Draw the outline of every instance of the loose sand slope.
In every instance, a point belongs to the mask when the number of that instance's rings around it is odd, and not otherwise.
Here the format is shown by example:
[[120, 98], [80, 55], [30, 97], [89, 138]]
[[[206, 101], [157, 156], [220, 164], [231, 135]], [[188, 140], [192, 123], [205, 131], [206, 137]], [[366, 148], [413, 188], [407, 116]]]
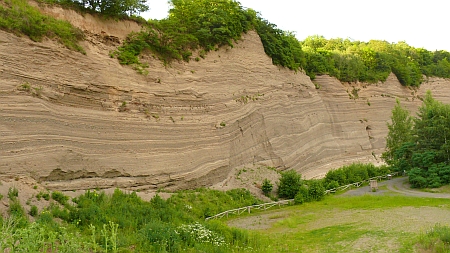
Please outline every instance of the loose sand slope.
[[116, 187], [150, 190], [163, 187], [169, 189], [183, 188], [224, 184], [234, 174], [233, 169], [245, 166], [270, 166], [295, 169], [309, 178], [323, 175], [328, 169], [357, 160], [377, 162], [374, 157], [382, 152], [387, 131], [386, 125], [397, 96], [412, 110], [420, 104], [417, 95], [423, 94], [425, 89], [432, 89], [438, 99], [449, 102], [450, 81], [434, 79], [416, 92], [402, 87], [392, 75], [386, 83], [364, 87], [360, 84], [355, 85], [360, 88], [358, 100], [348, 98], [353, 88], [324, 75], [314, 80], [321, 88], [317, 89], [307, 76], [274, 66], [264, 52], [260, 39], [255, 32], [249, 32], [232, 48], [224, 48], [208, 54], [205, 60], [188, 63], [175, 63], [167, 69], [157, 60], [147, 56], [150, 67], [148, 76], [139, 75], [129, 67], [119, 65], [116, 59], [112, 59], [107, 55], [123, 37], [123, 32], [108, 28], [101, 21], [95, 28], [91, 16], [89, 25], [83, 25], [76, 13], [59, 10], [57, 16], [76, 21], [76, 25], [86, 30], [88, 38], [84, 45], [87, 55], [72, 52], [50, 41], [38, 43], [0, 31], [0, 176], [30, 176], [46, 184], [48, 188], [59, 190]]

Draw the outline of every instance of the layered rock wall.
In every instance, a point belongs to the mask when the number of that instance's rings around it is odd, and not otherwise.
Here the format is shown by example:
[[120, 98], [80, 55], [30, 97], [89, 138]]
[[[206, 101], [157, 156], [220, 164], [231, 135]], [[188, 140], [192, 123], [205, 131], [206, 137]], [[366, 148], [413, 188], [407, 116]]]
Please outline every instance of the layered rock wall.
[[356, 161], [377, 162], [385, 144], [386, 124], [397, 97], [404, 105], [413, 110], [422, 102], [418, 99], [426, 89], [431, 89], [439, 100], [449, 102], [449, 80], [432, 79], [416, 91], [401, 86], [392, 74], [384, 84], [343, 84], [329, 76], [319, 76], [312, 83], [308, 76], [274, 66], [264, 52], [260, 39], [255, 32], [249, 32], [232, 48], [225, 48], [209, 53], [205, 59], [188, 63], [174, 63], [169, 68], [150, 56], [143, 58], [150, 64], [148, 76], [139, 75], [130, 67], [121, 65], [107, 54], [116, 46], [102, 42], [102, 34], [92, 34], [85, 43], [87, 55], [72, 52], [51, 41], [38, 43], [0, 31], [0, 175], [7, 176], [23, 175], [30, 176], [46, 184], [48, 188], [60, 190], [117, 187], [136, 189], [174, 189], [207, 186], [226, 180], [233, 169], [248, 166], [273, 166], [280, 169], [293, 168], [308, 178], [323, 176], [329, 169]]

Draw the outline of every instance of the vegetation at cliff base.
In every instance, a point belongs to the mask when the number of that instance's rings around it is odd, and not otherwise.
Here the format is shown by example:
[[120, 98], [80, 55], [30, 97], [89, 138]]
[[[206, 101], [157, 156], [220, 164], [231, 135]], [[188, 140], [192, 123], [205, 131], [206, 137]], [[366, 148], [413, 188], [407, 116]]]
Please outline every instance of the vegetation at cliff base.
[[406, 109], [402, 108], [398, 101], [392, 112], [391, 123], [388, 124], [389, 131], [387, 140], [386, 152], [382, 155], [386, 161], [394, 170], [407, 172], [412, 187], [421, 188], [429, 187], [434, 188], [450, 183], [450, 105], [438, 101], [433, 98], [429, 90], [424, 97], [422, 106], [420, 107], [416, 117], [410, 116]]
[[205, 217], [232, 208], [261, 203], [246, 190], [242, 189], [236, 189], [225, 192], [203, 189], [175, 193], [166, 201], [157, 195], [149, 201], [143, 201], [135, 192], [125, 193], [117, 189], [110, 195], [97, 191], [89, 191], [69, 201], [68, 197], [59, 192], [52, 192], [48, 207], [42, 210], [32, 209], [36, 220], [32, 223], [28, 219], [23, 208], [17, 200], [16, 191], [11, 189], [9, 217], [0, 217], [0, 251], [15, 252], [194, 252], [246, 252], [250, 249], [259, 249], [259, 238], [249, 232], [229, 227], [218, 221], [205, 222]]

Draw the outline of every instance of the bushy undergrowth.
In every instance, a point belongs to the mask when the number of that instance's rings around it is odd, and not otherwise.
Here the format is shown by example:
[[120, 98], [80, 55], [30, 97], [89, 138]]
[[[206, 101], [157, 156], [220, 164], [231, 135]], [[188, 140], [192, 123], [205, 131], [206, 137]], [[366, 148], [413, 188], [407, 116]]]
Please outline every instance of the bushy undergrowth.
[[78, 41], [84, 38], [82, 31], [72, 26], [69, 22], [58, 20], [43, 14], [34, 7], [30, 6], [26, 0], [5, 0], [1, 6], [0, 4], [0, 29], [8, 31], [19, 35], [24, 34], [34, 41], [40, 42], [45, 37], [55, 39], [68, 48], [80, 52], [85, 53], [84, 49], [78, 44]]
[[[148, 202], [140, 199], [135, 192], [128, 194], [116, 189], [112, 195], [107, 195], [103, 192], [89, 191], [72, 200], [74, 204], [69, 204], [67, 197], [60, 192], [53, 192], [51, 195], [54, 200], [49, 207], [38, 214], [35, 207], [32, 212], [37, 221], [30, 223], [27, 219], [23, 208], [16, 198], [10, 205], [10, 218], [0, 219], [0, 252], [8, 248], [15, 252], [40, 252], [44, 251], [59, 252], [189, 252], [236, 252], [240, 249], [249, 247], [253, 248], [258, 247], [258, 237], [238, 229], [230, 228], [219, 221], [205, 222], [204, 218], [212, 214], [226, 210], [260, 202], [246, 190], [238, 189], [225, 192], [203, 189], [194, 191], [184, 191], [176, 193], [168, 200], [164, 200], [157, 195]], [[55, 222], [55, 218], [59, 218], [59, 222]]]
[[262, 201], [253, 196], [248, 190], [242, 189], [235, 189], [224, 192], [216, 190], [211, 190], [202, 188], [194, 191], [186, 191], [180, 192], [172, 196], [168, 201], [168, 203], [174, 204], [194, 215], [196, 217], [203, 219], [224, 211], [240, 207], [263, 203]]
[[319, 201], [324, 198], [326, 189], [334, 189], [346, 185], [367, 180], [373, 177], [387, 175], [390, 171], [387, 166], [383, 166], [377, 167], [372, 164], [353, 163], [353, 164], [336, 169], [328, 171], [326, 175], [323, 179], [319, 179], [303, 180], [300, 174], [293, 170], [282, 172], [278, 185], [278, 194], [279, 198], [294, 199], [296, 204], [301, 204], [305, 202]]
[[341, 186], [354, 183], [363, 181], [373, 177], [387, 175], [390, 171], [387, 166], [381, 166], [377, 167], [372, 164], [355, 163], [350, 165], [346, 166], [333, 170], [328, 171], [323, 181], [324, 186], [328, 189], [332, 189]]

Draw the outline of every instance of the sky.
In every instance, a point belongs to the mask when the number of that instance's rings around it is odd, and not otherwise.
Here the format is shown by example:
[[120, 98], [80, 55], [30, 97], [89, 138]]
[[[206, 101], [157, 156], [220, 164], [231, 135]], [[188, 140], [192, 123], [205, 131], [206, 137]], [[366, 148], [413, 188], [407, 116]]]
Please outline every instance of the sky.
[[[328, 39], [333, 38], [347, 38], [366, 42], [372, 39], [393, 42], [404, 41], [415, 48], [424, 48], [431, 51], [438, 50], [450, 51], [450, 21], [449, 17], [450, 1], [446, 0], [429, 0], [423, 1], [413, 0], [299, 0], [240, 0], [241, 6], [251, 8], [260, 13], [263, 18], [276, 25], [280, 29], [294, 32], [298, 40], [303, 40], [307, 37], [313, 35], [321, 35]], [[168, 0], [147, 0], [151, 11], [140, 14], [146, 19], [162, 19], [167, 17], [169, 8]]]

